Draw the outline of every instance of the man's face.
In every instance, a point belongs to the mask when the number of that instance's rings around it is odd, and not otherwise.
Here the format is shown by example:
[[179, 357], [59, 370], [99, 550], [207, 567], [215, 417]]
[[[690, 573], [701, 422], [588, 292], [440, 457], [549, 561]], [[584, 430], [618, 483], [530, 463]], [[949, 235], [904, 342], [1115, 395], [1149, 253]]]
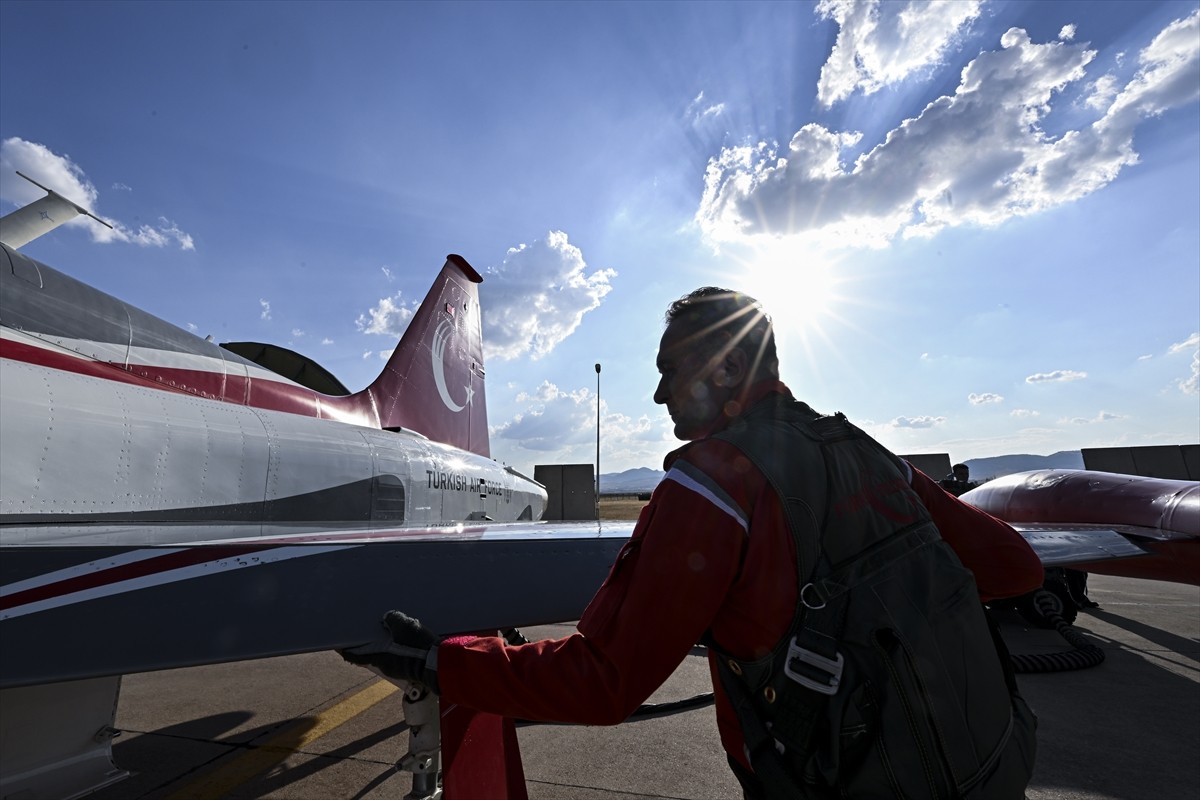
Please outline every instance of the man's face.
[[722, 409], [732, 396], [732, 389], [722, 384], [719, 369], [714, 369], [712, 361], [714, 342], [698, 342], [687, 335], [691, 332], [674, 323], [668, 326], [661, 339], [657, 360], [657, 366], [661, 376], [653, 398], [656, 403], [665, 405], [674, 424], [674, 433], [677, 438], [687, 441], [705, 437], [721, 416]]

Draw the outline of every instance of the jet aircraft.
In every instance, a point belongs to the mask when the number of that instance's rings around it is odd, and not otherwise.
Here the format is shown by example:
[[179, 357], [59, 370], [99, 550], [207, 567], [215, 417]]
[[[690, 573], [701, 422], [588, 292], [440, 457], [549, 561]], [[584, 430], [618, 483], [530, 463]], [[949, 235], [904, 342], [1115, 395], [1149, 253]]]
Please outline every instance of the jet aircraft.
[[1000, 477], [961, 495], [961, 499], [1013, 525], [1033, 547], [1046, 568], [1066, 567], [1096, 573], [1200, 585], [1200, 482], [1133, 476], [1089, 470], [1039, 470]]
[[110, 746], [121, 674], [340, 648], [377, 639], [379, 618], [390, 608], [405, 608], [445, 634], [576, 619], [607, 572], [632, 524], [541, 524], [548, 494], [541, 484], [490, 459], [477, 273], [463, 257], [450, 254], [379, 378], [357, 394], [345, 392], [316, 365], [291, 351], [244, 342], [220, 347], [65, 274], [15, 249], [86, 210], [46, 188], [48, 195], [0, 220], [0, 579], [0, 796], [69, 797], [119, 780], [127, 774], [113, 765]]

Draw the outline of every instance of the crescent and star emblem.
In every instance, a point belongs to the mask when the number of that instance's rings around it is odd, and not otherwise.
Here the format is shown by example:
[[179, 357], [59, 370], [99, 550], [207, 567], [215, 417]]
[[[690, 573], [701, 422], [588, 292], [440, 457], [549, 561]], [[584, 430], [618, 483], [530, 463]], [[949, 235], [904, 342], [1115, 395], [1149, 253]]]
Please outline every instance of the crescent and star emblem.
[[456, 413], [461, 411], [467, 406], [471, 404], [474, 392], [469, 384], [464, 386], [466, 395], [463, 405], [456, 404], [451, 397], [446, 382], [444, 358], [444, 352], [454, 330], [452, 321], [444, 319], [439, 322], [434, 334], [431, 351], [434, 380], [440, 396], [447, 408]]

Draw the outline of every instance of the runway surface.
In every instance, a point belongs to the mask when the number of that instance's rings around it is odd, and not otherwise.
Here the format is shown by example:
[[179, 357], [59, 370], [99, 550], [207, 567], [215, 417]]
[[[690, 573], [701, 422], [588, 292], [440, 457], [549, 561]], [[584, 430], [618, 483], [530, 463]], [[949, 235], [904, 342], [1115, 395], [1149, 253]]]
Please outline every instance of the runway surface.
[[[113, 746], [115, 763], [133, 774], [126, 780], [90, 796], [96, 800], [214, 800], [218, 798], [371, 799], [401, 800], [410, 788], [410, 778], [392, 767], [408, 747], [399, 694], [395, 687], [326, 653], [126, 676], [115, 722], [122, 733]], [[1089, 589], [1102, 608], [1081, 614], [1075, 627], [1104, 649], [1107, 659], [1100, 667], [1076, 672], [1020, 676], [1021, 689], [1040, 717], [1038, 766], [1028, 793], [1029, 800], [1200, 799], [1200, 587], [1092, 575]], [[673, 716], [611, 727], [533, 726], [518, 729], [529, 794], [535, 800], [723, 800], [740, 796], [719, 745], [711, 706]], [[1013, 612], [1000, 614], [1004, 636], [1014, 654], [1068, 649], [1056, 632], [1031, 628]], [[705, 658], [690, 655], [652, 700], [682, 699], [710, 689]], [[540, 638], [568, 635], [572, 625], [555, 625], [525, 631]]]

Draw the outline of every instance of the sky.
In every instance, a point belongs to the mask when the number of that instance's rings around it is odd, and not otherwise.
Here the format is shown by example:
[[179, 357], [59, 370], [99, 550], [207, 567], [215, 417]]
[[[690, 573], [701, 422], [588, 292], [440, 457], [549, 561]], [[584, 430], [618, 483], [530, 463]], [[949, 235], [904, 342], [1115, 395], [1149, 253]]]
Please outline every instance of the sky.
[[316, 359], [353, 391], [374, 380], [449, 252], [461, 254], [480, 272], [492, 457], [530, 475], [537, 463], [595, 463], [598, 417], [601, 473], [659, 466], [677, 442], [664, 409], [654, 404], [655, 356], [667, 304], [701, 285], [737, 289], [760, 299], [776, 325], [783, 381], [821, 412], [841, 411], [896, 453], [948, 452], [954, 461], [997, 455], [1200, 441], [1200, 2], [872, 2], [136, 3], [0, 2], [0, 212], [42, 195], [14, 174], [18, 169], [112, 222], [112, 231], [82, 218], [24, 247], [23, 252], [204, 337], [277, 343]]

